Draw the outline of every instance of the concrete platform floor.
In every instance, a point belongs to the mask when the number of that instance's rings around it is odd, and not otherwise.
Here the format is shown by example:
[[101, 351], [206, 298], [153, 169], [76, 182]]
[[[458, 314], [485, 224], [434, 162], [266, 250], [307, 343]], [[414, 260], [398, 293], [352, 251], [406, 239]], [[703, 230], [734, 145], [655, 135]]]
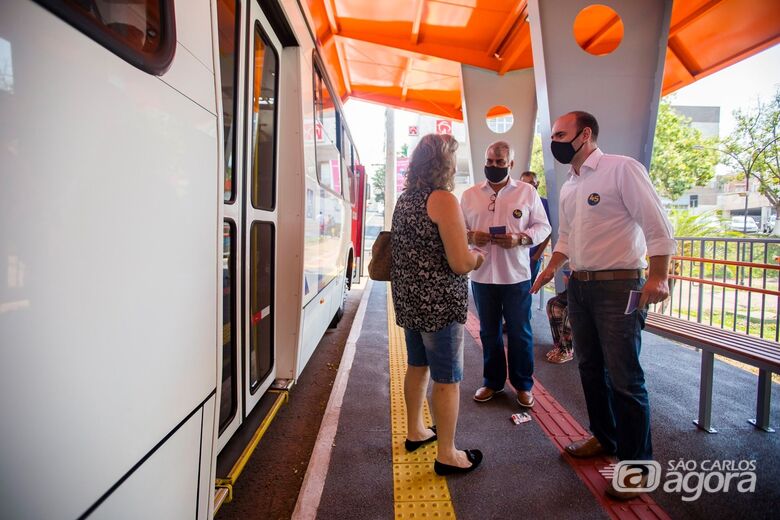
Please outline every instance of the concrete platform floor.
[[[694, 501], [696, 477], [688, 478], [689, 491], [676, 492], [656, 491], [650, 496], [672, 518], [777, 518], [775, 508], [780, 501], [780, 435], [756, 431], [746, 420], [754, 416], [756, 375], [716, 360], [713, 423], [720, 433], [712, 435], [699, 430], [693, 425], [698, 403], [699, 353], [645, 332], [642, 358], [651, 398], [654, 451], [664, 473], [680, 460], [699, 466], [705, 461], [755, 461], [756, 485], [754, 492], [704, 492]], [[508, 416], [519, 410], [510, 393], [485, 404], [476, 404], [470, 396], [481, 381], [481, 349], [467, 332], [465, 340], [465, 377], [462, 385], [458, 443], [461, 447], [482, 449], [486, 457], [483, 466], [468, 476], [447, 479], [453, 504], [458, 518], [605, 518], [611, 515], [582, 481], [537, 423], [511, 424]], [[386, 284], [374, 282], [346, 391], [317, 518], [393, 518], [393, 496], [388, 386]], [[327, 334], [283, 408], [236, 485], [234, 501], [223, 506], [216, 518], [290, 519], [343, 348], [360, 296], [360, 288], [349, 293], [347, 317], [339, 328]], [[534, 306], [535, 375], [544, 388], [586, 429], [587, 416], [575, 361], [557, 366], [543, 360], [552, 343], [545, 315]], [[772, 425], [780, 425], [779, 385], [773, 385]]]

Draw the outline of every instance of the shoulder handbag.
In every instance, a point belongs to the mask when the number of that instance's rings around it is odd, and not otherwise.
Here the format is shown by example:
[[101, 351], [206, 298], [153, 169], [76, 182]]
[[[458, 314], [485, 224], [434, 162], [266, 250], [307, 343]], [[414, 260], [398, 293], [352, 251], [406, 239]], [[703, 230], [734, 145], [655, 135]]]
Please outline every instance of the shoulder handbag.
[[375, 241], [372, 247], [372, 257], [369, 263], [368, 270], [370, 278], [377, 281], [390, 281], [392, 262], [392, 246], [391, 239], [392, 235], [391, 231], [381, 231]]

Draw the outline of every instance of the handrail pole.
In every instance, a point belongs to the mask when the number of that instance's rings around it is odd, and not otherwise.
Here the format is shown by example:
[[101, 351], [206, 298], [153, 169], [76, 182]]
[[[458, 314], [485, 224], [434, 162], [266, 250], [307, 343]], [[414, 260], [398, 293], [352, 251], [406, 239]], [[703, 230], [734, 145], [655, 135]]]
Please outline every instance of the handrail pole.
[[[699, 282], [698, 298], [697, 315], [697, 322], [701, 323], [702, 314], [703, 306], [703, 294], [704, 284]], [[704, 262], [700, 260], [699, 265], [699, 278], [702, 279], [704, 278]], [[702, 239], [700, 243], [700, 258], [704, 258], [705, 248], [705, 241]]]

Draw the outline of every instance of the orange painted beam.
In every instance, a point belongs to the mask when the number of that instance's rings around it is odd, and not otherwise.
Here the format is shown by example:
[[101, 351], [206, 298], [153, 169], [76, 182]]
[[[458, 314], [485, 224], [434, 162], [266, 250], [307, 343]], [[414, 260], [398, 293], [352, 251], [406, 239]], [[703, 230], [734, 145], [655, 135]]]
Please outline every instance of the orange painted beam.
[[411, 42], [413, 45], [417, 45], [419, 40], [420, 27], [423, 15], [425, 4], [425, 0], [417, 0], [416, 11], [412, 27], [411, 38]]
[[522, 1], [517, 3], [503, 24], [499, 29], [496, 35], [488, 47], [488, 56], [498, 58], [504, 50], [506, 40], [522, 15], [525, 16], [525, 12], [527, 8], [527, 0]]
[[452, 105], [432, 102], [428, 102], [409, 100], [405, 102], [401, 102], [400, 98], [396, 96], [385, 94], [360, 91], [356, 89], [350, 97], [378, 104], [430, 115], [437, 115], [446, 118], [458, 121], [462, 121], [463, 117], [462, 112], [457, 108]]
[[487, 69], [497, 71], [501, 63], [496, 58], [486, 56], [483, 51], [450, 45], [424, 42], [413, 45], [407, 37], [391, 38], [383, 37], [373, 33], [364, 33], [344, 29], [340, 32], [339, 37], [359, 41], [363, 41], [420, 54], [441, 58]]

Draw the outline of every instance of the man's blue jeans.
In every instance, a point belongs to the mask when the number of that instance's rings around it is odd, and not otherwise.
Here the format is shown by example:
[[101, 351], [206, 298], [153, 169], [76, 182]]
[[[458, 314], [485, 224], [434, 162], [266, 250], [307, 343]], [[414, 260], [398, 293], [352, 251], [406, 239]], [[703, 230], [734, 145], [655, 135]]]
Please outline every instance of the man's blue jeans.
[[[480, 336], [483, 347], [483, 385], [496, 391], [503, 388], [507, 377], [507, 361], [509, 380], [517, 391], [527, 391], [533, 387], [533, 344], [532, 331], [530, 323], [531, 311], [530, 281], [513, 284], [483, 284], [472, 281], [472, 291], [480, 322]], [[508, 351], [505, 356], [502, 325], [502, 315], [507, 325]]]
[[584, 282], [571, 278], [568, 287], [568, 310], [574, 345], [590, 422], [590, 430], [607, 451], [617, 453], [619, 460], [650, 460], [652, 456], [649, 400], [642, 368], [639, 361], [641, 346], [641, 331], [644, 326], [646, 311], [635, 311], [628, 315], [624, 314], [630, 290], [641, 290], [645, 280], [590, 281]]

